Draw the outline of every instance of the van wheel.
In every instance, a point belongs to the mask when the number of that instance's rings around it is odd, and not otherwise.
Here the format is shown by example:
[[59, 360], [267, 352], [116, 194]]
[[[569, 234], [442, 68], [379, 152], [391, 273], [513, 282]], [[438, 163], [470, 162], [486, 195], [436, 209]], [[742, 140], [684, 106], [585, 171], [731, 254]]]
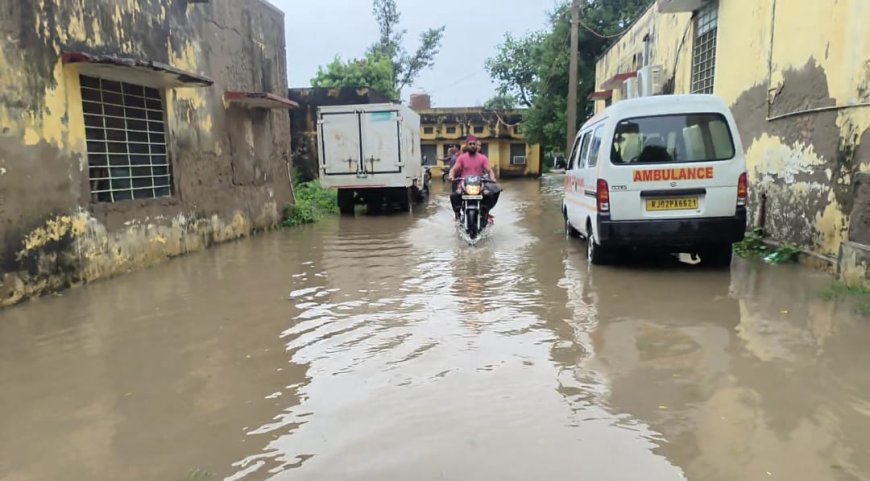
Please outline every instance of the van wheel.
[[579, 238], [583, 236], [580, 231], [576, 229], [571, 225], [569, 219], [568, 221], [567, 213], [563, 211], [563, 215], [565, 224], [565, 230], [568, 236], [572, 238]]
[[604, 265], [610, 263], [610, 253], [608, 249], [601, 245], [597, 244], [594, 234], [590, 232], [586, 240], [587, 246], [587, 259], [590, 264], [595, 265]]
[[702, 264], [712, 267], [721, 268], [729, 268], [731, 264], [733, 255], [733, 248], [731, 244], [726, 244], [724, 245], [710, 246], [700, 252], [701, 260]]
[[342, 215], [354, 215], [354, 191], [346, 189], [339, 189], [337, 194], [339, 210]]

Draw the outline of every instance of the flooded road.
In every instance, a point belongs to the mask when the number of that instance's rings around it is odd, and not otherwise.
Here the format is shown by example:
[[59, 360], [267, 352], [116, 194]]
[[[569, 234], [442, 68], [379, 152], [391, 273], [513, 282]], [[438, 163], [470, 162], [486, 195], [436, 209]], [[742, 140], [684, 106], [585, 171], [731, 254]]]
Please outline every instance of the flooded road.
[[508, 183], [496, 211], [495, 235], [473, 249], [461, 244], [452, 230], [447, 198], [441, 193], [412, 216], [335, 218], [312, 227], [267, 234], [175, 260], [156, 267], [0, 311], [0, 480], [348, 480], [781, 480], [870, 480], [870, 320], [854, 316], [849, 305], [821, 300], [817, 295], [830, 278], [797, 266], [768, 267], [737, 260], [729, 273], [669, 262], [594, 268], [586, 266], [584, 245], [562, 233], [557, 179]]

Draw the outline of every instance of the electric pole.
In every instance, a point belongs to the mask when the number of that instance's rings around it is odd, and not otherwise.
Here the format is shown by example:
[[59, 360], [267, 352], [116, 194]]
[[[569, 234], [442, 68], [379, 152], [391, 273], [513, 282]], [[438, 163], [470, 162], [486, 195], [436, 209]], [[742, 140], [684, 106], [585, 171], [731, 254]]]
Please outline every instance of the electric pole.
[[578, 88], [579, 20], [580, 0], [573, 0], [571, 7], [570, 62], [568, 99], [567, 114], [567, 145], [565, 153], [566, 159], [566, 166], [570, 161], [569, 157], [571, 152], [576, 134], [577, 126], [577, 92]]

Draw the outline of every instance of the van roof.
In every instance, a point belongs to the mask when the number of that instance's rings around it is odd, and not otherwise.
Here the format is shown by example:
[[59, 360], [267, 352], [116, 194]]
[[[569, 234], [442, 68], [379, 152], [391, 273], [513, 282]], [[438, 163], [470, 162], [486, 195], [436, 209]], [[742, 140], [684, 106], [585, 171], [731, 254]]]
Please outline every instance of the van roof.
[[687, 112], [714, 112], [729, 116], [729, 111], [723, 100], [716, 95], [698, 94], [689, 94], [687, 95], [658, 95], [622, 100], [608, 107], [601, 113], [588, 120], [581, 129], [598, 121], [605, 117], [623, 118], [641, 116], [671, 114]]

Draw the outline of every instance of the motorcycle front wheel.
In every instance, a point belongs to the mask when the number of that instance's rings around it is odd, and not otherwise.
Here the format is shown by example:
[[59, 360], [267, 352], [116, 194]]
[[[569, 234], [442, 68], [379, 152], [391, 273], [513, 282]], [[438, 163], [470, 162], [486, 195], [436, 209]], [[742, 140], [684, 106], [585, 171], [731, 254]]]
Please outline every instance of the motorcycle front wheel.
[[479, 212], [476, 210], [470, 210], [466, 212], [466, 226], [467, 232], [470, 238], [474, 239], [478, 236], [479, 232], [479, 224], [478, 220]]

